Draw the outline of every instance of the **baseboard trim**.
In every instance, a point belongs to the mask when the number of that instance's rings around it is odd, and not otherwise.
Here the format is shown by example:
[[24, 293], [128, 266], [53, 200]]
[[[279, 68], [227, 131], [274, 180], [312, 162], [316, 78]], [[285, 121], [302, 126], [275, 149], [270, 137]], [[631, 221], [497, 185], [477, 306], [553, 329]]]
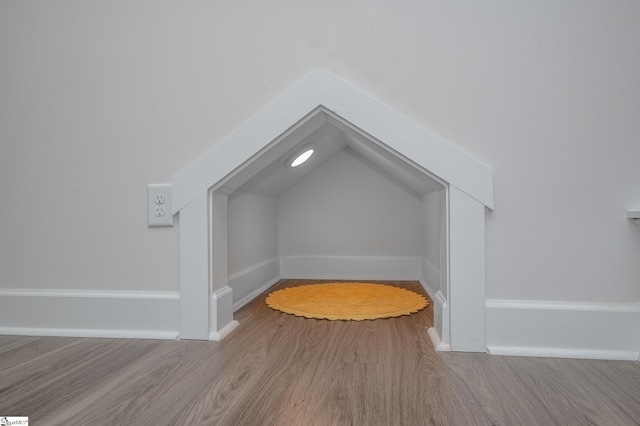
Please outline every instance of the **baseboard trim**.
[[1, 327], [0, 328], [0, 335], [31, 336], [62, 337], [95, 338], [116, 338], [139, 339], [166, 340], [175, 340], [179, 338], [179, 333], [176, 331], [170, 331], [166, 332], [160, 331], [138, 330], [126, 330], [84, 329], [68, 329], [46, 328]]
[[451, 351], [449, 343], [444, 343], [439, 336], [437, 331], [433, 326], [427, 329], [428, 336], [429, 336], [434, 348], [438, 352], [449, 352]]
[[434, 298], [434, 303], [436, 303], [444, 309], [448, 309], [448, 306], [447, 301], [442, 292], [440, 290], [435, 293]]
[[540, 357], [562, 358], [583, 359], [615, 360], [626, 361], [639, 361], [640, 356], [640, 352], [626, 351], [595, 350], [583, 349], [573, 349], [551, 348], [529, 347], [501, 346], [487, 346], [487, 352], [492, 355], [507, 356]]
[[279, 257], [274, 257], [251, 265], [247, 267], [233, 273], [229, 274], [229, 281], [232, 281], [252, 273], [279, 261]]
[[436, 291], [434, 291], [433, 287], [424, 279], [420, 278], [419, 281], [424, 290], [426, 291], [429, 296], [430, 299], [435, 302], [436, 295]]
[[586, 303], [492, 300], [487, 300], [487, 338], [486, 345], [489, 353], [496, 355], [571, 358], [590, 359], [627, 360], [639, 361], [640, 355], [640, 303]]
[[238, 310], [246, 305], [273, 286], [281, 280], [279, 276], [267, 282], [263, 285], [257, 288], [249, 294], [234, 304], [233, 308], [234, 312]]
[[239, 322], [235, 320], [233, 320], [221, 329], [217, 331], [213, 331], [210, 333], [209, 340], [215, 341], [219, 341], [221, 340], [234, 330], [238, 325], [239, 327]]
[[250, 266], [229, 276], [229, 285], [233, 290], [234, 299], [233, 308], [234, 312], [242, 307], [280, 280], [279, 259], [276, 257]]
[[14, 335], [119, 338], [176, 339], [179, 334], [179, 304], [180, 296], [178, 292], [87, 291], [63, 290], [24, 290], [2, 289], [0, 293], [0, 334]]
[[300, 279], [304, 278], [315, 279], [347, 279], [370, 280], [420, 280], [422, 273], [422, 257], [364, 256], [280, 256], [280, 273], [283, 279]]
[[224, 287], [213, 292], [211, 300], [210, 315], [209, 340], [220, 340], [224, 337], [234, 328], [239, 324], [233, 318], [233, 289], [228, 286], [224, 286]]

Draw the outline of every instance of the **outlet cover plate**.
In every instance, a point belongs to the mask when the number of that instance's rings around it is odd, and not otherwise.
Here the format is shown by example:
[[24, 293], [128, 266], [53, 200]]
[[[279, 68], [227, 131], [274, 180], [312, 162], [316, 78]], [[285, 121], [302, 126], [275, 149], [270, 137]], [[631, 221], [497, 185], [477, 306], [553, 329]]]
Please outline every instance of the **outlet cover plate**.
[[148, 184], [147, 189], [148, 219], [148, 224], [151, 227], [166, 226], [173, 226], [172, 203], [172, 188], [171, 184]]

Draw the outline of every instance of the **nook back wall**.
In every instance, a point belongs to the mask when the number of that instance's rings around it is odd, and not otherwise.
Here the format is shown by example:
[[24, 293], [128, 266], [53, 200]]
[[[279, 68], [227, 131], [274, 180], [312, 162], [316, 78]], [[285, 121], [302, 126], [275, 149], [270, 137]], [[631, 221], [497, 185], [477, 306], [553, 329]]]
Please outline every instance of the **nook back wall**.
[[312, 255], [319, 256], [424, 256], [425, 246], [424, 214], [421, 201], [363, 164], [351, 155], [342, 151], [279, 197], [278, 206], [278, 239], [280, 256]]

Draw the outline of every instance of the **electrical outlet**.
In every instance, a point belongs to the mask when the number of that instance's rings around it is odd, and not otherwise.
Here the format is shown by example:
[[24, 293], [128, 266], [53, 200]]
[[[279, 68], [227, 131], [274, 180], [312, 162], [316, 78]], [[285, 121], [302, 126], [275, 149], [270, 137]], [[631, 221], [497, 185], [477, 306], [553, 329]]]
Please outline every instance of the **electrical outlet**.
[[173, 215], [171, 214], [172, 190], [171, 184], [148, 184], [148, 226], [173, 226]]

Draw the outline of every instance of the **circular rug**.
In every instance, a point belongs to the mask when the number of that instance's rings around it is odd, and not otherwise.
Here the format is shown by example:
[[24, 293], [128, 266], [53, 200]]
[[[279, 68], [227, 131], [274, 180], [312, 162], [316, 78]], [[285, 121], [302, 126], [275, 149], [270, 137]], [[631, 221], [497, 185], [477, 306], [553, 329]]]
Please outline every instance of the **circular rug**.
[[401, 288], [385, 285], [369, 283], [335, 283], [330, 283], [307, 285], [287, 288], [273, 292], [266, 299], [267, 305], [276, 310], [302, 317], [333, 320], [361, 320], [396, 317], [417, 312], [428, 305], [427, 299], [423, 296], [411, 291]]

